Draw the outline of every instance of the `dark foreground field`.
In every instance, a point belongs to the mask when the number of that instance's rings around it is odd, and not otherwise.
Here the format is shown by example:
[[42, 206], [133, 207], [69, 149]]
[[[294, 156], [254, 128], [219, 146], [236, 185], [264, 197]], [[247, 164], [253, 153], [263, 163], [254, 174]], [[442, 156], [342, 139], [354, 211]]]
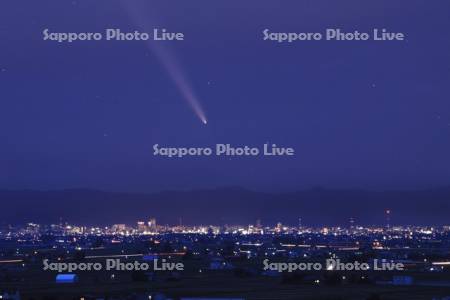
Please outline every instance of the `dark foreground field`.
[[134, 295], [146, 295], [150, 293], [162, 293], [171, 298], [191, 297], [243, 298], [248, 300], [257, 299], [339, 299], [381, 299], [385, 300], [396, 299], [441, 299], [450, 295], [450, 287], [422, 286], [403, 286], [381, 285], [372, 283], [362, 284], [349, 283], [333, 285], [321, 283], [315, 284], [309, 284], [294, 282], [288, 283], [279, 277], [246, 276], [242, 277], [231, 272], [227, 273], [204, 272], [197, 274], [191, 274], [178, 279], [168, 278], [142, 282], [132, 280], [130, 274], [121, 274], [117, 280], [108, 282], [98, 278], [88, 278], [81, 276], [79, 283], [69, 284], [56, 284], [51, 279], [51, 273], [47, 276], [33, 277], [20, 282], [0, 283], [0, 290], [13, 288], [21, 291], [22, 299], [57, 299], [61, 300], [72, 299], [106, 297], [113, 297], [117, 299], [134, 299], [128, 297]]

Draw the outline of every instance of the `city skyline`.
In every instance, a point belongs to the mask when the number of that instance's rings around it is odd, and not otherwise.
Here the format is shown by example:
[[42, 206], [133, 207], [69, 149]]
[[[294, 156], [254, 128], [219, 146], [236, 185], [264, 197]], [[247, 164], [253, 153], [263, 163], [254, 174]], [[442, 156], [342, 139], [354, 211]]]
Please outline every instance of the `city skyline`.
[[[32, 228], [32, 231], [41, 229], [48, 230], [54, 228], [75, 233], [87, 233], [92, 230], [103, 230], [110, 233], [118, 233], [127, 232], [127, 235], [140, 234], [157, 234], [169, 232], [176, 233], [208, 233], [208, 229], [214, 229], [218, 231], [229, 231], [229, 229], [235, 229], [228, 233], [233, 233], [253, 234], [262, 234], [275, 231], [288, 233], [292, 233], [292, 230], [310, 232], [322, 232], [325, 230], [364, 230], [387, 231], [417, 230], [423, 233], [426, 231], [430, 234], [434, 231], [450, 231], [450, 225], [437, 225], [433, 224], [421, 225], [407, 224], [409, 225], [399, 225], [391, 224], [389, 220], [384, 220], [384, 223], [368, 225], [359, 225], [352, 217], [348, 219], [348, 224], [322, 225], [298, 225], [288, 224], [281, 222], [267, 224], [258, 219], [253, 223], [249, 224], [180, 224], [173, 223], [171, 224], [156, 224], [156, 218], [152, 218], [147, 221], [138, 220], [133, 223], [119, 223], [106, 225], [92, 225], [74, 224], [61, 219], [59, 223], [45, 223], [27, 222], [12, 224], [4, 223], [0, 225], [0, 231], [7, 232], [12, 229], [17, 230]], [[246, 229], [254, 231], [248, 233]], [[184, 228], [189, 231], [183, 232]], [[153, 223], [153, 225], [148, 224]]]

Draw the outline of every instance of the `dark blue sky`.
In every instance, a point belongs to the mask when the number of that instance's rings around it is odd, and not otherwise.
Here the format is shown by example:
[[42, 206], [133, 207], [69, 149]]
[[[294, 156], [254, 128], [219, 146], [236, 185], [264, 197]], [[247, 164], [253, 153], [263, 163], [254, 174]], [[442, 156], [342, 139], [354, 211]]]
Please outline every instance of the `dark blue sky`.
[[[426, 1], [291, 1], [109, 1], [103, 0], [45, 1], [1, 1], [0, 7], [0, 189], [54, 189], [82, 187], [119, 191], [156, 191], [168, 189], [205, 188], [231, 185], [271, 191], [292, 190], [316, 186], [337, 188], [408, 189], [448, 185], [450, 177], [450, 2], [446, 0]], [[42, 40], [42, 30], [46, 28], [56, 32], [102, 31], [106, 28], [119, 28], [125, 31], [150, 29], [150, 24], [185, 33], [185, 41], [164, 44], [174, 55], [199, 98], [208, 118], [207, 127], [201, 123], [181, 95], [159, 60], [145, 42], [80, 42], [61, 44]], [[152, 156], [152, 147], [155, 143], [171, 146], [211, 146], [217, 143], [258, 146], [266, 142], [295, 148], [297, 156], [288, 158], [235, 158], [216, 157], [169, 159]], [[337, 27], [350, 31], [370, 31], [375, 27], [406, 33], [407, 42], [338, 42], [328, 41], [279, 44], [262, 40], [262, 29], [269, 28], [274, 31], [321, 31]], [[139, 17], [129, 11], [139, 11]]]

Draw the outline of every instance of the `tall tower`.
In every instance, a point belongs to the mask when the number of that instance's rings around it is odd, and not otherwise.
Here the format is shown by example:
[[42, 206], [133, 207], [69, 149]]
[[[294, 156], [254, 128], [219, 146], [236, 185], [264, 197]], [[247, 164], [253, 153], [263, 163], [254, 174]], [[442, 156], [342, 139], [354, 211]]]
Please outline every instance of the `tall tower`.
[[354, 228], [355, 224], [355, 219], [352, 217], [351, 216], [349, 220], [350, 226], [350, 228]]
[[386, 224], [386, 228], [388, 229], [390, 228], [391, 218], [391, 211], [390, 209], [386, 209], [385, 212]]

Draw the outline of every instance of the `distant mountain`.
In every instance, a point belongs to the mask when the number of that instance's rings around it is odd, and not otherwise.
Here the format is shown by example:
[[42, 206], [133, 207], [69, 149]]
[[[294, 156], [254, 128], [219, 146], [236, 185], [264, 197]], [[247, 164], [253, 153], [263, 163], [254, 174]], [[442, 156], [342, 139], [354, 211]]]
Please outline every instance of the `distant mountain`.
[[133, 224], [138, 220], [145, 220], [155, 216], [159, 224], [178, 224], [180, 217], [184, 224], [254, 224], [258, 218], [265, 224], [273, 224], [279, 221], [286, 224], [296, 225], [300, 217], [304, 225], [348, 225], [348, 221], [352, 216], [358, 224], [385, 224], [384, 210], [391, 209], [391, 224], [424, 224], [441, 225], [450, 223], [450, 188], [410, 191], [389, 191], [379, 192], [360, 190], [343, 190], [313, 189], [289, 193], [262, 193], [239, 188], [221, 188], [189, 191], [170, 191], [148, 194], [104, 192], [95, 190], [79, 189], [47, 191], [20, 190], [22, 191], [0, 190], [0, 223], [9, 223], [18, 224], [27, 222], [50, 223], [59, 222], [60, 217], [69, 222], [77, 224], [102, 225], [117, 223]]

